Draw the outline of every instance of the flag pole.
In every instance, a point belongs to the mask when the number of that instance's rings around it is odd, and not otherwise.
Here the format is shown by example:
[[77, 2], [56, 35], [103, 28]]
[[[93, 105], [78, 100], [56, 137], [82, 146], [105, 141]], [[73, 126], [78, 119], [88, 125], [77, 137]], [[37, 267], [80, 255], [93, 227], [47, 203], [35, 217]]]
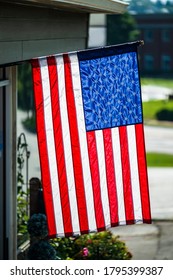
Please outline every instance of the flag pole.
[[143, 46], [144, 44], [144, 40], [139, 40], [138, 43], [139, 41], [139, 46]]

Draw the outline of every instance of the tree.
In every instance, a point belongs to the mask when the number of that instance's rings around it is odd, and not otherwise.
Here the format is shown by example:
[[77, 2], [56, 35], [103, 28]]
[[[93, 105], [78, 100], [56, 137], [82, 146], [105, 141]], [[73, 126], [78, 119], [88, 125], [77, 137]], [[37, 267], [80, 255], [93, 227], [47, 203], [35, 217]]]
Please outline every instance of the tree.
[[31, 132], [36, 133], [35, 116], [34, 100], [33, 93], [33, 89], [32, 74], [31, 67], [30, 63], [25, 63], [18, 66], [18, 108], [23, 109], [21, 110], [26, 111], [27, 115], [26, 119], [22, 121], [23, 124], [25, 128]]
[[139, 31], [137, 28], [137, 26], [134, 17], [128, 13], [124, 13], [126, 14], [118, 15], [108, 15], [107, 18], [107, 44], [110, 45], [123, 43], [137, 40], [137, 39], [139, 35]]
[[25, 63], [18, 66], [18, 107], [23, 110], [27, 112], [27, 116], [29, 119], [29, 111], [31, 110], [33, 115], [34, 107], [33, 97], [32, 84], [31, 66], [29, 63]]

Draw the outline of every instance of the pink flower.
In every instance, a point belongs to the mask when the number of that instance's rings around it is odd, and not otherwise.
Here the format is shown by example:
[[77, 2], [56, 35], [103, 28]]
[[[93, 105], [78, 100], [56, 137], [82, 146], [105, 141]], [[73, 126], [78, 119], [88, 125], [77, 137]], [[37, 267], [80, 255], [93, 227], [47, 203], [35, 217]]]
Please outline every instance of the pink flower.
[[83, 256], [86, 257], [88, 256], [89, 252], [87, 247], [84, 247], [82, 251]]

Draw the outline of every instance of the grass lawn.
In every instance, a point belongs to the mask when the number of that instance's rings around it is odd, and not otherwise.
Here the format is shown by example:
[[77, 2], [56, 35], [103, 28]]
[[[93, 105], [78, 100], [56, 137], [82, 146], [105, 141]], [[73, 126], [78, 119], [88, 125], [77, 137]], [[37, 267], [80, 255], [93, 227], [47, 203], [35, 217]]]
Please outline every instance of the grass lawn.
[[[157, 122], [156, 114], [164, 109], [173, 112], [173, 100], [165, 101], [167, 100], [152, 100], [147, 102], [143, 102], [143, 108], [144, 120], [147, 124], [147, 121], [156, 121], [152, 123], [155, 125], [168, 125], [163, 122]], [[166, 154], [160, 153], [148, 152], [147, 155], [147, 163], [148, 167], [173, 167], [173, 155]], [[173, 79], [152, 78], [141, 78], [141, 85], [152, 85], [165, 87], [173, 89]], [[173, 122], [169, 122], [172, 126]]]
[[[152, 101], [144, 102], [143, 103], [143, 111], [144, 119], [145, 123], [152, 120], [153, 121], [157, 120], [157, 116], [156, 115], [157, 113], [163, 111], [161, 110], [166, 110], [168, 114], [173, 114], [173, 100], [150, 100]], [[141, 85], [153, 85], [163, 87], [172, 88], [173, 90], [173, 79], [163, 78], [152, 78], [154, 77], [149, 78], [145, 77], [141, 77]], [[173, 119], [171, 118], [172, 119], [166, 117], [166, 119], [163, 118], [162, 120], [166, 120], [169, 121]], [[154, 122], [153, 124], [156, 125], [158, 124]], [[170, 122], [171, 127], [173, 122]], [[160, 124], [161, 125], [164, 123]]]
[[159, 153], [149, 152], [151, 153], [147, 153], [147, 166], [150, 167], [173, 167], [173, 155]]
[[166, 79], [160, 78], [147, 78], [141, 77], [141, 85], [152, 85], [164, 87], [171, 88], [173, 89], [173, 79], [168, 79], [164, 78]]
[[167, 100], [150, 100], [152, 101], [144, 102], [143, 103], [143, 108], [144, 120], [147, 120], [156, 119], [156, 113], [164, 109], [170, 110], [173, 111], [173, 100], [165, 101]]

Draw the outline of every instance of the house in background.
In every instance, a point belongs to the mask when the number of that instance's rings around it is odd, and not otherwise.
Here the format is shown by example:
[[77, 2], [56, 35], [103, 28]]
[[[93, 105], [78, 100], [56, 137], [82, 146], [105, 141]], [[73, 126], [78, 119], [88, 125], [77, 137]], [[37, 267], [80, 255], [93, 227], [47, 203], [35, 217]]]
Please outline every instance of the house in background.
[[[145, 7], [145, 1], [131, 1], [128, 7], [128, 11], [134, 18], [137, 24], [137, 28], [140, 33], [139, 40], [144, 40], [144, 46], [139, 49], [140, 65], [140, 69], [142, 74], [165, 74], [167, 75], [172, 74], [173, 70], [173, 9], [173, 3], [168, 1], [165, 3], [155, 3], [151, 2], [150, 5]], [[107, 45], [107, 15], [103, 14], [93, 14], [90, 16], [89, 39], [89, 47], [94, 47], [103, 46]]]
[[29, 60], [34, 57], [42, 56], [57, 53], [82, 49], [87, 48], [89, 13], [122, 13], [126, 11], [127, 5], [123, 1], [101, 0], [70, 0], [15, 0], [17, 1], [0, 0], [0, 259], [17, 259], [17, 244], [16, 197], [17, 193], [16, 174], [16, 127], [17, 81], [17, 64]]
[[142, 49], [143, 50], [139, 50], [140, 56], [140, 69], [143, 74], [168, 74], [173, 73], [173, 47], [172, 49], [173, 43], [173, 13], [160, 13], [156, 14], [138, 14], [134, 15], [137, 23], [137, 26], [140, 31], [140, 39], [143, 39], [145, 43]]

